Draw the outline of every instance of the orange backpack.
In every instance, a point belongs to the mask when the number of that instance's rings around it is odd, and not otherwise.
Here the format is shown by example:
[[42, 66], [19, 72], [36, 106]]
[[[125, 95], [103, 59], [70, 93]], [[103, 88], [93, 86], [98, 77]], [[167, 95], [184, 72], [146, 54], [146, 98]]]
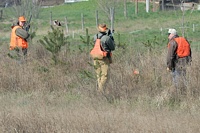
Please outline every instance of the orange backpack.
[[105, 51], [101, 45], [101, 39], [103, 36], [103, 35], [98, 38], [98, 34], [97, 37], [95, 44], [93, 48], [90, 52], [91, 57], [94, 59], [103, 59], [103, 57], [106, 57], [108, 52]]

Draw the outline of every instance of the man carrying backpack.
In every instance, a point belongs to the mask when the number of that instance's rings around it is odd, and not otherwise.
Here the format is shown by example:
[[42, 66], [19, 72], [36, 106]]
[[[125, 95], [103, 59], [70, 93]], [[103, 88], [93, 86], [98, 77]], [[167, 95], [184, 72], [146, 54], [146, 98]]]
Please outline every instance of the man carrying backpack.
[[94, 41], [96, 44], [96, 42], [99, 38], [100, 40], [100, 48], [101, 50], [104, 54], [102, 58], [94, 58], [94, 65], [95, 71], [97, 75], [97, 80], [98, 86], [97, 90], [102, 93], [104, 93], [107, 80], [108, 80], [109, 74], [109, 67], [111, 62], [112, 64], [112, 55], [111, 51], [115, 50], [115, 44], [113, 38], [110, 37], [107, 33], [108, 28], [107, 28], [106, 24], [99, 24], [98, 27], [99, 34], [98, 32], [94, 37]]
[[24, 26], [26, 22], [26, 20], [24, 16], [20, 16], [18, 19], [18, 20], [17, 24], [15, 24], [11, 27], [12, 29], [10, 43], [10, 48], [8, 48], [12, 51], [12, 55], [10, 54], [9, 53], [10, 57], [11, 57], [16, 59], [20, 61], [21, 61], [21, 59], [25, 57], [27, 54], [28, 43], [27, 40], [29, 38], [29, 34], [28, 31], [25, 30], [25, 28], [30, 28], [30, 25], [26, 26], [28, 27], [24, 27]]
[[179, 37], [177, 34], [177, 31], [174, 29], [169, 29], [168, 32], [168, 37], [169, 41], [168, 45], [167, 62], [167, 70], [172, 72], [173, 80], [173, 81], [175, 85], [175, 93], [181, 90], [177, 90], [177, 89], [181, 89], [187, 87], [186, 73], [186, 69], [188, 65], [189, 64], [190, 64], [192, 58], [191, 54], [191, 50], [189, 42], [183, 37]]

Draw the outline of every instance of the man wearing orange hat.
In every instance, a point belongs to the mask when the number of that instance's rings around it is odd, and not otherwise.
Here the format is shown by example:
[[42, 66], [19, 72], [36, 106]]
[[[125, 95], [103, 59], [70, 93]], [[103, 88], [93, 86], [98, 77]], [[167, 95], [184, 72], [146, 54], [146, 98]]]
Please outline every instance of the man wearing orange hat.
[[21, 58], [24, 58], [27, 54], [28, 43], [27, 40], [29, 36], [29, 33], [23, 28], [25, 24], [26, 20], [24, 16], [20, 16], [18, 19], [18, 20], [17, 24], [15, 24], [11, 27], [12, 29], [10, 43], [10, 50], [15, 52], [18, 55], [13, 55], [19, 60], [21, 60]]
[[98, 86], [97, 90], [103, 94], [106, 88], [106, 83], [108, 79], [109, 75], [108, 70], [109, 72], [109, 68], [111, 61], [111, 51], [115, 50], [115, 45], [114, 41], [111, 37], [107, 35], [107, 31], [108, 29], [106, 25], [107, 24], [99, 24], [98, 27], [99, 33], [94, 36], [94, 41], [95, 43], [97, 39], [100, 39], [100, 42], [102, 50], [106, 52], [108, 54], [102, 59], [94, 59], [94, 65], [95, 71], [97, 75], [97, 80]]

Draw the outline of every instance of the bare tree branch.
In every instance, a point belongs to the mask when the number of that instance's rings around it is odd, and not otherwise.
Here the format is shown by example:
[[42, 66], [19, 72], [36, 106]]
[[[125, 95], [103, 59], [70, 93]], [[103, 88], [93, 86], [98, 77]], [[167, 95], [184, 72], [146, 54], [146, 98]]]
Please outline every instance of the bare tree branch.
[[97, 3], [99, 7], [106, 15], [109, 21], [111, 20], [110, 15], [110, 8], [116, 8], [118, 3], [121, 1], [119, 0], [98, 0]]

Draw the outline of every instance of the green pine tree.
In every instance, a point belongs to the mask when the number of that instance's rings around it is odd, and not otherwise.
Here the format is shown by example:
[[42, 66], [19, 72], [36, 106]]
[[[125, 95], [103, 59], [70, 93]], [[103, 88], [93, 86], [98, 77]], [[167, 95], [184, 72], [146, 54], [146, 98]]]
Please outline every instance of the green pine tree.
[[66, 45], [67, 43], [68, 45], [67, 39], [68, 38], [64, 36], [64, 34], [63, 30], [58, 29], [60, 28], [54, 28], [52, 25], [51, 27], [52, 31], [51, 32], [47, 32], [49, 33], [41, 39], [39, 41], [48, 51], [52, 53], [52, 58], [56, 66], [58, 63], [58, 57], [60, 50], [61, 52], [61, 47]]

